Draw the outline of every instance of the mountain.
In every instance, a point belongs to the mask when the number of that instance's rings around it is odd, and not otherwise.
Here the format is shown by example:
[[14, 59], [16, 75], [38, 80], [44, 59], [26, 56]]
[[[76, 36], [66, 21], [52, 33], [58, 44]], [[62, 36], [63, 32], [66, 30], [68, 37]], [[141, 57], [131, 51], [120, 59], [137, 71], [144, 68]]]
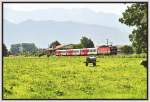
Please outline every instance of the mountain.
[[128, 40], [129, 31], [122, 31], [118, 28], [104, 26], [100, 25], [92, 24], [88, 24], [76, 22], [66, 21], [56, 21], [52, 20], [42, 21], [37, 21], [29, 20], [16, 24], [13, 23], [9, 21], [5, 20], [4, 23], [4, 43], [8, 46], [15, 43], [30, 42], [34, 43], [38, 46], [36, 47], [48, 47], [48, 43], [49, 45], [52, 41], [57, 40], [62, 43], [79, 43], [82, 36], [86, 36], [92, 39], [96, 45], [105, 44], [106, 44], [106, 39], [108, 39], [116, 45], [121, 44], [129, 44], [129, 38]]
[[102, 26], [113, 27], [123, 30], [130, 30], [128, 29], [130, 28], [125, 25], [120, 23], [118, 20], [121, 16], [116, 14], [112, 13], [96, 12], [90, 9], [86, 8], [77, 8], [69, 9], [61, 8], [57, 7], [59, 8], [53, 8], [41, 9], [30, 11], [24, 11], [14, 10], [7, 8], [4, 9], [4, 15], [5, 19], [11, 21], [15, 23], [20, 23], [30, 19], [30, 20], [39, 21], [46, 21], [50, 20], [57, 21], [71, 21], [80, 23], [89, 24], [94, 24]]

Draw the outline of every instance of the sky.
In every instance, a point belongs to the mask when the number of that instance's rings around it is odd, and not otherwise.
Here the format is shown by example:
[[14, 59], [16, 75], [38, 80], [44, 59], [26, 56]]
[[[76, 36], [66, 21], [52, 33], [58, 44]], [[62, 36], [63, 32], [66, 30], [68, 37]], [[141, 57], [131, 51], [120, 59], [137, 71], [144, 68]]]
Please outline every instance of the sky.
[[69, 4], [57, 4], [59, 3], [55, 4], [54, 3], [52, 4], [22, 4], [16, 3], [18, 4], [6, 4], [5, 3], [4, 8], [6, 8], [16, 11], [26, 11], [31, 12], [35, 10], [45, 9], [56, 8], [72, 9], [77, 8], [87, 8], [92, 10], [96, 12], [100, 12], [113, 13], [120, 15], [126, 8], [126, 7], [131, 4], [118, 3], [116, 4], [112, 3], [114, 4], [109, 3], [105, 4], [107, 3], [97, 4], [71, 4], [73, 3]]
[[[41, 21], [52, 20], [60, 21], [61, 19], [57, 13], [53, 11], [57, 10], [56, 11], [61, 9], [71, 11], [78, 10], [79, 12], [84, 9], [87, 9], [93, 11], [91, 12], [95, 12], [95, 14], [100, 12], [103, 13], [110, 15], [113, 14], [118, 16], [118, 17], [122, 15], [122, 12], [124, 12], [128, 5], [129, 6], [132, 4], [116, 3], [110, 3], [92, 4], [75, 4], [71, 3], [65, 4], [60, 3], [47, 4], [49, 3], [43, 4], [31, 4], [33, 3], [27, 4], [29, 3], [23, 4], [19, 3], [15, 4], [13, 3], [11, 4], [7, 3], [9, 4], [4, 4], [4, 19], [9, 21], [15, 24], [17, 24], [23, 22], [27, 20], [37, 20]], [[40, 15], [43, 13], [36, 14], [39, 12], [45, 12], [50, 11], [57, 15], [52, 18], [52, 15], [47, 14], [48, 16], [44, 17], [46, 16]], [[70, 21], [80, 22], [80, 19], [75, 19], [70, 16], [69, 17], [67, 16], [69, 18], [64, 19], [63, 17], [62, 22], [63, 20], [65, 21], [66, 19]], [[92, 20], [90, 23], [92, 24]], [[44, 47], [46, 46], [42, 46], [40, 47]], [[21, 34], [20, 36], [22, 36]], [[63, 16], [63, 13], [62, 14]], [[85, 21], [84, 22], [85, 24]], [[9, 45], [10, 47], [10, 44]]]
[[[97, 13], [100, 12], [106, 13], [110, 13], [118, 15], [121, 15], [123, 11], [128, 7], [126, 6], [130, 6], [132, 4], [116, 3], [112, 3], [114, 4], [110, 3], [94, 4], [71, 4], [73, 3], [69, 4], [54, 4], [56, 3], [50, 4], [22, 4], [19, 3], [15, 4], [4, 4], [4, 10], [6, 14], [8, 13], [11, 15], [7, 15], [11, 17], [7, 18], [9, 17], [4, 17], [4, 19], [6, 19], [14, 23], [20, 23], [21, 21], [21, 19], [18, 19], [19, 16], [22, 15], [20, 12], [29, 13], [30, 13], [41, 10], [56, 9], [62, 9], [60, 8], [68, 10], [81, 9], [88, 9], [93, 11]], [[22, 20], [23, 21], [27, 20], [28, 18]], [[14, 15], [16, 16], [11, 16]], [[30, 19], [32, 19], [31, 17]], [[19, 15], [18, 13], [19, 12]]]

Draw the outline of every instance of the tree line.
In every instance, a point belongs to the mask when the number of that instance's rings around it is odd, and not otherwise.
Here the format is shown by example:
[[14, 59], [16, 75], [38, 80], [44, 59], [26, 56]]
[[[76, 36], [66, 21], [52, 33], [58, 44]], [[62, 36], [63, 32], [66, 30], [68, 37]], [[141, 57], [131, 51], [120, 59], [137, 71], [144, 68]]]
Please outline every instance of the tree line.
[[[20, 55], [29, 56], [41, 56], [45, 55], [47, 50], [45, 49], [35, 47], [37, 46], [33, 43], [23, 43], [19, 44], [12, 44], [9, 52], [5, 44], [3, 44], [3, 56], [15, 55], [16, 56]], [[73, 49], [89, 48], [93, 48], [95, 47], [93, 41], [90, 39], [86, 37], [82, 37], [80, 40], [80, 43], [78, 44], [73, 44]], [[120, 48], [122, 53], [129, 54], [133, 53], [133, 50], [131, 46], [127, 45], [126, 45], [124, 46], [123, 46]], [[55, 47], [59, 45], [60, 45], [62, 44], [58, 41], [53, 41], [49, 46], [49, 48], [53, 48], [55, 45]]]
[[[22, 43], [18, 44], [12, 44], [9, 52], [5, 44], [3, 44], [3, 56], [13, 55], [18, 56], [18, 55], [33, 56], [40, 56], [45, 54], [46, 53], [46, 49], [41, 48], [37, 48], [35, 44], [33, 43]], [[73, 44], [73, 48], [94, 48], [94, 44], [92, 40], [86, 37], [82, 37], [80, 40], [80, 43], [78, 44]], [[58, 41], [56, 41], [52, 42], [49, 46], [49, 48], [53, 48], [53, 45], [58, 46], [56, 45], [60, 45], [62, 44]]]

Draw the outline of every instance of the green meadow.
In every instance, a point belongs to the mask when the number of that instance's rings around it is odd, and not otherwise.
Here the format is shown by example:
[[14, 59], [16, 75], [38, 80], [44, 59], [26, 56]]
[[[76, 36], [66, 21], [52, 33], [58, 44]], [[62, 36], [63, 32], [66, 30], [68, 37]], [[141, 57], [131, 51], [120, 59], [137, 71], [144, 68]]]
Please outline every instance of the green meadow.
[[72, 57], [64, 56], [50, 56], [49, 58], [45, 57], [24, 57], [18, 56], [20, 57], [4, 57], [3, 62], [3, 95], [4, 99], [146, 99], [147, 93], [147, 70], [144, 66], [140, 65], [140, 61], [145, 58], [131, 57], [133, 58], [123, 57], [97, 57], [97, 66], [95, 67], [90, 63], [89, 66], [85, 66], [85, 56], [76, 56]]

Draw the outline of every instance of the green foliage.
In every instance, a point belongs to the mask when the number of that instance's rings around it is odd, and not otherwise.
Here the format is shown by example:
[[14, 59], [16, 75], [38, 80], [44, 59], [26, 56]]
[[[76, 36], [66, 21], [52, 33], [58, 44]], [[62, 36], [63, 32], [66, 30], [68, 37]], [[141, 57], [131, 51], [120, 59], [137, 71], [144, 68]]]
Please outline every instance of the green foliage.
[[91, 39], [87, 39], [89, 38], [83, 36], [80, 40], [82, 47], [87, 48], [94, 48], [94, 44], [92, 40]]
[[23, 49], [22, 48], [23, 52], [26, 52], [33, 53], [37, 51], [37, 48], [34, 43], [23, 43], [21, 44]]
[[3, 56], [8, 56], [8, 52], [7, 48], [5, 44], [1, 45], [3, 46]]
[[144, 58], [120, 58], [109, 56], [102, 58], [97, 58], [97, 64], [94, 68], [92, 64], [86, 67], [84, 62], [87, 57], [79, 56], [70, 57], [62, 56], [52, 56], [48, 58], [47, 57], [43, 58], [33, 57], [23, 57], [17, 56], [19, 57], [8, 57], [4, 58], [3, 84], [4, 94], [3, 92], [4, 99], [67, 99], [124, 99], [146, 99], [147, 93], [147, 70], [139, 62]]
[[32, 55], [38, 50], [34, 43], [23, 43], [19, 44], [13, 44], [11, 45], [11, 49], [10, 49], [12, 54], [15, 55], [24, 55], [28, 56]]
[[12, 44], [10, 50], [13, 55], [18, 55], [20, 52], [19, 47], [20, 49], [20, 44]]
[[99, 55], [96, 57], [101, 58], [110, 58], [108, 57], [115, 58], [147, 58], [147, 54], [146, 53], [142, 53], [140, 54], [130, 54], [126, 55], [128, 54], [124, 54], [110, 55]]
[[147, 46], [148, 36], [147, 19], [148, 3], [135, 3], [130, 6], [132, 7], [128, 7], [126, 11], [124, 12], [123, 13], [123, 17], [119, 19], [120, 22], [126, 24], [126, 25], [135, 27], [132, 32], [133, 33], [129, 35], [129, 38], [132, 43], [132, 44], [135, 49], [137, 54], [138, 53], [147, 52]]
[[82, 44], [74, 44], [73, 47], [75, 49], [79, 49], [83, 48]]
[[42, 56], [46, 55], [47, 54], [47, 50], [45, 49], [39, 48], [37, 52], [36, 51], [35, 56], [41, 57]]
[[80, 43], [78, 44], [73, 44], [73, 48], [75, 49], [88, 48], [93, 48], [94, 46], [94, 44], [92, 40], [86, 37], [82, 37], [80, 40]]
[[132, 54], [133, 52], [132, 46], [126, 45], [125, 45], [120, 48], [122, 53], [127, 54]]

